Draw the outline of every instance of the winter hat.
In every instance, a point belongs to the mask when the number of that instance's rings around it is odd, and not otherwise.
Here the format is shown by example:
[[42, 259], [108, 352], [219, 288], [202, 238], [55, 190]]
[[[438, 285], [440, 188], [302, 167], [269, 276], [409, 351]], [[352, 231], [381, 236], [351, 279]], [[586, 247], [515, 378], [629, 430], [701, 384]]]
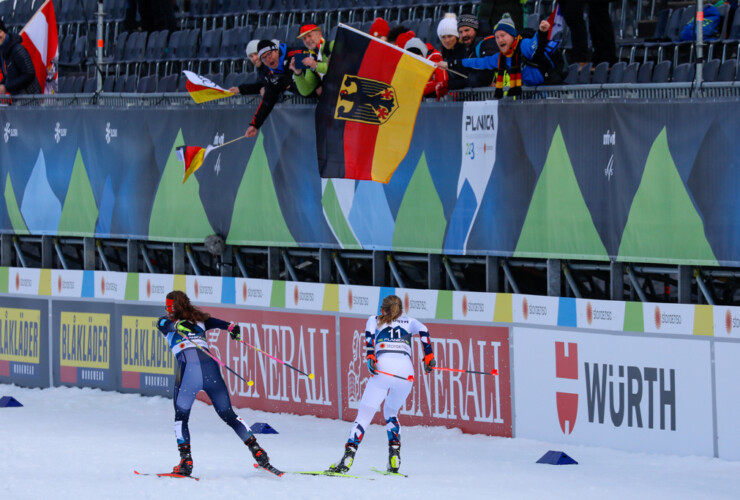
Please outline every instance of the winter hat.
[[260, 40], [257, 47], [260, 60], [264, 54], [273, 50], [278, 50], [278, 45], [272, 40]]
[[498, 31], [504, 31], [512, 36], [512, 37], [516, 37], [518, 33], [517, 32], [514, 22], [509, 13], [504, 13], [500, 21], [496, 25], [494, 29], [494, 34]]
[[405, 48], [407, 43], [413, 38], [415, 37], [415, 32], [410, 30], [405, 32], [398, 35], [395, 42], [397, 46], [401, 48]]
[[458, 19], [457, 24], [458, 28], [466, 26], [474, 29], [477, 31], [479, 28], [479, 22], [476, 16], [472, 14], [462, 14]]
[[258, 52], [258, 48], [259, 40], [254, 39], [256, 40], [252, 40], [247, 44], [246, 49], [246, 53], [248, 57], [251, 54], [256, 53]]
[[377, 17], [370, 27], [369, 34], [374, 37], [387, 37], [389, 30], [389, 26], [387, 22], [383, 18]]
[[428, 49], [426, 45], [419, 37], [414, 37], [409, 40], [405, 43], [404, 49], [411, 52], [413, 50], [418, 51], [418, 55], [420, 55], [423, 57], [427, 57]]
[[440, 40], [446, 35], [458, 36], [458, 27], [457, 16], [453, 13], [447, 13], [439, 23], [437, 29], [437, 34]]

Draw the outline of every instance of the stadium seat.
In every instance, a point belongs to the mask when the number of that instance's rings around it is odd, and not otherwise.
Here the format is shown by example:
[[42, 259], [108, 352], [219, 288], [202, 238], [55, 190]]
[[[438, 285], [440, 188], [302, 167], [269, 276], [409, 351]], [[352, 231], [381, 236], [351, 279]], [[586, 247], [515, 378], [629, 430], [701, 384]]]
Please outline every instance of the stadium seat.
[[159, 92], [176, 92], [177, 90], [178, 79], [178, 75], [174, 74], [170, 74], [161, 78], [157, 87]]
[[156, 75], [150, 75], [139, 79], [136, 89], [136, 93], [153, 93], [157, 91], [157, 84], [158, 80]]
[[629, 64], [625, 67], [624, 72], [622, 76], [622, 81], [618, 83], [632, 84], [637, 83], [637, 79], [639, 64], [638, 62], [634, 62]]
[[115, 83], [116, 83], [116, 79], [115, 75], [109, 75], [104, 78], [102, 91], [105, 92], [109, 93], [114, 91]]
[[[739, 16], [736, 10], [735, 13], [732, 24], [727, 35], [726, 39], [722, 41], [723, 46], [722, 55], [722, 60], [725, 61], [729, 58], [733, 57], [740, 58], [740, 14]], [[734, 47], [734, 54], [731, 53]]]
[[84, 81], [83, 93], [92, 93], [96, 92], [97, 88], [97, 78], [95, 75], [94, 77], [90, 77], [86, 78], [85, 83]]
[[222, 29], [212, 29], [204, 32], [197, 54], [198, 64], [198, 72], [202, 74], [204, 65], [207, 69], [206, 73], [211, 71], [211, 62], [215, 62], [218, 58], [221, 47]]
[[563, 83], [571, 85], [577, 83], [579, 74], [578, 63], [573, 63], [568, 66], [568, 71]]
[[124, 77], [118, 77], [124, 80], [123, 88], [123, 92], [130, 93], [135, 93], [137, 88], [137, 75], [128, 75]]
[[651, 82], [659, 84], [668, 82], [670, 77], [671, 61], [665, 60], [658, 63], [654, 66]]
[[737, 64], [737, 59], [727, 59], [722, 63], [718, 72], [717, 81], [724, 82], [730, 82], [734, 81], [735, 77], [736, 70]]
[[721, 60], [717, 59], [711, 59], [704, 64], [702, 73], [703, 81], [708, 82], [712, 82], [717, 81]]
[[612, 65], [610, 69], [608, 78], [607, 83], [612, 84], [618, 84], [623, 82], [623, 78], [625, 70], [627, 64], [624, 62], [619, 62]]
[[591, 73], [592, 63], [588, 62], [579, 71], [577, 80], [577, 84], [582, 85], [587, 85], [591, 83]]
[[641, 64], [638, 71], [637, 76], [637, 83], [640, 84], [651, 83], [654, 65], [654, 61], [648, 61]]
[[602, 62], [597, 65], [594, 69], [591, 80], [591, 83], [596, 84], [603, 84], [607, 83], [608, 79], [609, 71], [609, 62]]
[[673, 77], [671, 81], [681, 83], [690, 82], [694, 80], [695, 66], [690, 63], [681, 63], [674, 68]]

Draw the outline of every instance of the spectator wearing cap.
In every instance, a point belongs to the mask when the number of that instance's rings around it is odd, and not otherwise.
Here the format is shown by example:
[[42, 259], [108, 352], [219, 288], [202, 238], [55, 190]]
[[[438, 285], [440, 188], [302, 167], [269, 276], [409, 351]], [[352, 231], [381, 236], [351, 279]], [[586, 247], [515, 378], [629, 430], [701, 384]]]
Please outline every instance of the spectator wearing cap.
[[507, 13], [502, 18], [494, 28], [494, 35], [500, 53], [483, 58], [472, 58], [454, 62], [450, 66], [454, 68], [458, 65], [475, 70], [489, 70], [493, 69], [497, 71], [494, 97], [498, 99], [502, 98], [506, 76], [508, 75], [509, 85], [508, 96], [514, 97], [521, 96], [521, 85], [534, 86], [543, 84], [545, 80], [545, 72], [552, 67], [552, 63], [545, 53], [550, 25], [546, 20], [541, 21], [537, 33], [531, 38], [523, 39], [518, 33], [512, 19]]
[[285, 44], [276, 44], [271, 40], [261, 40], [258, 44], [258, 55], [267, 71], [264, 92], [260, 103], [245, 134], [248, 137], [255, 137], [259, 129], [267, 118], [280, 97], [286, 91], [297, 92], [294, 81], [288, 68], [291, 56]]
[[246, 84], [242, 84], [237, 87], [232, 87], [228, 90], [235, 94], [247, 95], [260, 94], [264, 94], [264, 89], [266, 78], [270, 72], [267, 66], [263, 65], [259, 57], [257, 48], [260, 40], [252, 40], [247, 44], [246, 51], [247, 56], [256, 69], [259, 77], [257, 82]]
[[378, 38], [384, 41], [387, 41], [390, 28], [387, 22], [382, 18], [379, 17], [375, 19], [370, 28], [369, 33], [372, 37]]
[[21, 36], [14, 33], [9, 33], [2, 19], [0, 19], [0, 73], [2, 77], [0, 85], [0, 95], [5, 94], [17, 95], [22, 94], [40, 94], [41, 90], [30, 55], [23, 45]]
[[291, 62], [290, 68], [294, 73], [294, 79], [299, 92], [306, 97], [315, 93], [321, 95], [321, 81], [328, 70], [328, 66], [333, 43], [326, 42], [322, 35], [322, 31], [320, 27], [314, 24], [301, 25], [297, 38], [302, 41], [307, 51], [297, 55]]
[[[499, 49], [493, 36], [483, 37], [479, 35], [480, 25], [479, 21], [473, 14], [463, 14], [457, 19], [458, 35], [465, 49], [464, 58], [484, 58], [497, 53]], [[489, 86], [492, 82], [495, 75], [495, 71], [485, 70], [468, 72], [466, 84], [469, 87], [480, 87]]]
[[[439, 23], [437, 27], [437, 34], [441, 44], [441, 48], [440, 52], [442, 60], [446, 61], [459, 60], [466, 57], [466, 49], [458, 37], [458, 33], [457, 16], [453, 13], [447, 13]], [[446, 93], [448, 89], [461, 89], [467, 86], [467, 78], [454, 73], [449, 73], [446, 87], [442, 86], [437, 90], [437, 95], [439, 99]]]

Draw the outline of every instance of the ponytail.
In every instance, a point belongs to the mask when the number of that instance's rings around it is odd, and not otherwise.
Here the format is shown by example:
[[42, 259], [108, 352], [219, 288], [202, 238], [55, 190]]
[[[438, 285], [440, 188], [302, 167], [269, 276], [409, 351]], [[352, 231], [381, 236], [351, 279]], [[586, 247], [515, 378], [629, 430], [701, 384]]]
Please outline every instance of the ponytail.
[[377, 317], [378, 326], [381, 326], [385, 324], [389, 324], [401, 316], [403, 312], [403, 308], [401, 300], [397, 295], [389, 295], [384, 298], [381, 307], [381, 315]]

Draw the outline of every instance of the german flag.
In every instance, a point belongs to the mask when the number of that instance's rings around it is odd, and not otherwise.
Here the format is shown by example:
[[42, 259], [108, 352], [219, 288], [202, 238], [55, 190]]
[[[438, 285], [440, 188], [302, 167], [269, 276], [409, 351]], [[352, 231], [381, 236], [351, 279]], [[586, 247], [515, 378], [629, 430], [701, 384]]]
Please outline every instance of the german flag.
[[408, 152], [423, 91], [435, 67], [433, 63], [350, 27], [339, 25], [327, 75], [323, 78], [323, 89], [316, 111], [317, 148], [320, 177], [366, 180], [388, 183], [393, 173]]
[[187, 79], [186, 84], [186, 88], [195, 102], [200, 104], [201, 103], [232, 96], [235, 94], [220, 87], [208, 79], [202, 76], [186, 70], [183, 73]]

